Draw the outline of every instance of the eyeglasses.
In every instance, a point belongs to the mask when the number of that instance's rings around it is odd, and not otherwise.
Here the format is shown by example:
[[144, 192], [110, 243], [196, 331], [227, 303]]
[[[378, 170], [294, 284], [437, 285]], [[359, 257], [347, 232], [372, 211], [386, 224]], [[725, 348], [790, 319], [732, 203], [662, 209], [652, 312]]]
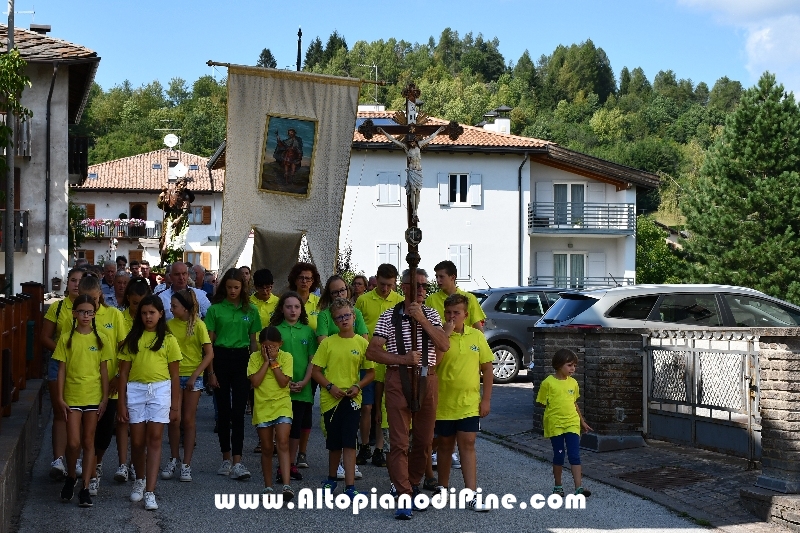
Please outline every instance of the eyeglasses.
[[353, 317], [353, 313], [346, 313], [348, 314], [344, 314], [333, 317], [334, 321], [338, 322], [342, 322], [348, 320]]
[[335, 295], [337, 296], [342, 294], [346, 294], [348, 291], [349, 290], [345, 287], [338, 290], [331, 290], [330, 293], [331, 295]]
[[269, 285], [258, 286], [254, 287], [257, 289], [255, 290], [262, 291], [270, 290], [273, 288], [273, 284], [269, 284]]
[[298, 276], [296, 279], [298, 280], [296, 281], [311, 282], [315, 279], [313, 277], [305, 276]]
[[90, 317], [95, 316], [95, 311], [91, 310], [75, 310], [74, 312], [79, 316]]

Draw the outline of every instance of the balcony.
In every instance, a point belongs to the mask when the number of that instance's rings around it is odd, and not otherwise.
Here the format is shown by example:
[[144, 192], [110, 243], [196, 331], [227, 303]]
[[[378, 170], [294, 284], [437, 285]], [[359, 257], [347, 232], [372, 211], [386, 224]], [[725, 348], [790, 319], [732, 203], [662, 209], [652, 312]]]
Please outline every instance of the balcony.
[[69, 136], [68, 141], [68, 172], [71, 185], [82, 185], [87, 178], [88, 174], [88, 158], [89, 138], [80, 136]]
[[87, 219], [80, 222], [85, 239], [96, 239], [98, 240], [112, 238], [133, 240], [143, 238], [160, 238], [162, 230], [162, 221], [145, 220], [135, 219]]
[[528, 286], [542, 286], [575, 289], [606, 288], [620, 286], [632, 285], [636, 282], [633, 278], [615, 277], [586, 277], [564, 276], [537, 276], [528, 278]]
[[635, 204], [615, 203], [552, 202], [547, 203], [529, 203], [528, 212], [528, 234], [579, 235], [634, 235], [636, 230]]
[[[28, 233], [29, 211], [18, 210], [14, 210], [14, 252], [20, 252], [27, 253], [28, 243]], [[5, 210], [0, 210], [0, 251], [6, 252], [6, 240], [3, 235], [5, 228]]]
[[[16, 151], [15, 155], [22, 157], [31, 157], [31, 118], [20, 120], [20, 117], [15, 117], [15, 132], [14, 130], [15, 137]], [[0, 113], [0, 125], [5, 126], [7, 114], [3, 113]], [[0, 153], [5, 157], [6, 146], [0, 146]]]

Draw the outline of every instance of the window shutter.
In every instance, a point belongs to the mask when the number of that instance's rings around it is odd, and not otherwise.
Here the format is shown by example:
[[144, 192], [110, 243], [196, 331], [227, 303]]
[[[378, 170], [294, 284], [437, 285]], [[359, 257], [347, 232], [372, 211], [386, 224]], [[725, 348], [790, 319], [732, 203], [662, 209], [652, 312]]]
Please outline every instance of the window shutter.
[[439, 205], [449, 205], [449, 178], [448, 174], [444, 173], [438, 173]]
[[377, 243], [377, 258], [378, 264], [388, 263], [393, 265], [399, 269], [400, 265], [400, 247], [399, 243]]
[[388, 202], [393, 205], [400, 205], [400, 175], [401, 174], [397, 173], [387, 175]]
[[553, 193], [553, 182], [536, 182], [535, 187], [535, 203], [550, 203], [554, 202]]
[[377, 200], [378, 204], [384, 204], [388, 203], [388, 192], [387, 173], [377, 173]]
[[84, 252], [84, 256], [87, 261], [90, 265], [94, 265], [94, 250], [85, 250]]
[[588, 277], [593, 278], [605, 278], [609, 275], [606, 271], [606, 264], [605, 253], [588, 253]]
[[596, 183], [590, 182], [588, 185], [588, 203], [605, 203], [605, 190], [606, 188], [604, 183]]
[[206, 270], [211, 269], [211, 254], [208, 252], [201, 252], [201, 264]]
[[469, 189], [469, 197], [470, 205], [474, 206], [478, 206], [482, 205], [482, 178], [481, 174], [470, 174]]
[[95, 219], [95, 204], [85, 204], [85, 210], [87, 219]]
[[548, 251], [549, 252], [536, 252], [536, 275], [534, 285], [545, 285], [551, 280], [554, 275], [554, 268], [553, 253]]
[[202, 206], [202, 224], [208, 225], [211, 224], [211, 206]]
[[132, 260], [140, 261], [141, 263], [143, 252], [143, 250], [133, 249], [135, 250], [130, 250], [128, 256], [129, 261], [134, 261]]

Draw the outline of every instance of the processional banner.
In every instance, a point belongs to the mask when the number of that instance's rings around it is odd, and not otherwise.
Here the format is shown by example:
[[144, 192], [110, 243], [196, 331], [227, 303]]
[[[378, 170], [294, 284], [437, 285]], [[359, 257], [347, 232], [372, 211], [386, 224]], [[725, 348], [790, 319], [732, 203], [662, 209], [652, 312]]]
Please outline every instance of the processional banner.
[[[355, 126], [361, 80], [289, 71], [230, 65], [228, 69], [228, 101], [226, 167], [220, 246], [220, 272], [235, 267], [252, 230], [261, 235], [280, 235], [267, 251], [254, 248], [253, 268], [270, 268], [278, 285], [285, 280], [297, 254], [295, 242], [306, 236], [309, 252], [323, 278], [333, 273], [337, 253], [343, 202]], [[275, 246], [286, 247], [286, 253], [295, 255], [279, 265], [272, 264], [276, 255]]]

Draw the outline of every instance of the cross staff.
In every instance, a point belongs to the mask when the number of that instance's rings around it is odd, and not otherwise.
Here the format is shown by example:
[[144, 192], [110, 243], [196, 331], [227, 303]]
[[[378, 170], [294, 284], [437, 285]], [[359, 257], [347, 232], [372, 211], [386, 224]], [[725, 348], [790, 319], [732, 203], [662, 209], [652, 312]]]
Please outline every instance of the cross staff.
[[[415, 299], [417, 292], [417, 268], [421, 259], [418, 250], [418, 246], [422, 238], [422, 233], [418, 226], [419, 221], [417, 212], [422, 184], [421, 150], [439, 134], [445, 131], [451, 140], [456, 140], [463, 132], [463, 127], [453, 120], [447, 126], [428, 125], [428, 116], [419, 110], [417, 101], [421, 92], [411, 81], [401, 93], [406, 99], [405, 111], [399, 111], [394, 114], [393, 118], [397, 125], [376, 127], [371, 119], [365, 120], [357, 130], [369, 141], [377, 132], [383, 134], [394, 144], [402, 148], [407, 155], [406, 182], [408, 228], [404, 236], [410, 249], [406, 257], [409, 268], [411, 290]], [[418, 411], [421, 404], [419, 393], [417, 367], [411, 372], [411, 391], [412, 399], [408, 403], [411, 411]], [[411, 319], [411, 333], [412, 351], [417, 351], [417, 322]], [[427, 375], [427, 354], [424, 354], [422, 375]]]

